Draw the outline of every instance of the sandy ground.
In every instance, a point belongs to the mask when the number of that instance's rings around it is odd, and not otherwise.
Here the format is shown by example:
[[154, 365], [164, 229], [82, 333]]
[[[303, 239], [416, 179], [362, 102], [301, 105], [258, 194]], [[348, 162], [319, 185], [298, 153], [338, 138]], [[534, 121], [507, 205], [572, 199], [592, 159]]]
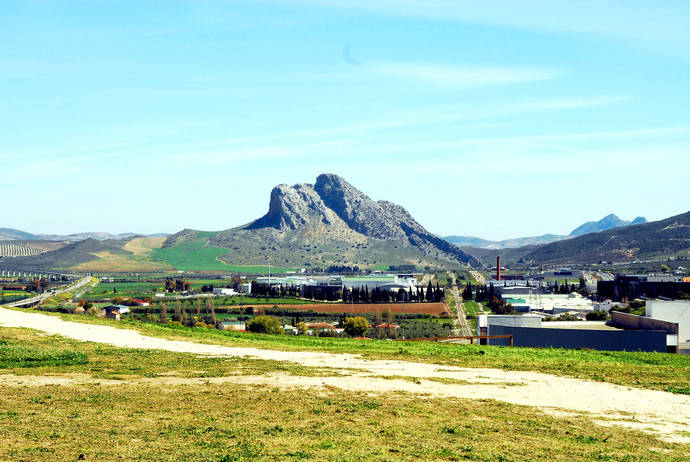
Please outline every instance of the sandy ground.
[[[453, 397], [475, 399], [493, 399], [515, 404], [537, 407], [554, 415], [588, 414], [599, 424], [624, 426], [653, 433], [668, 441], [690, 443], [690, 397], [660, 391], [639, 389], [533, 372], [464, 368], [403, 361], [381, 360], [367, 360], [353, 354], [335, 354], [315, 352], [291, 352], [204, 344], [182, 341], [174, 341], [145, 336], [135, 331], [106, 326], [67, 322], [53, 316], [9, 310], [0, 308], [0, 326], [31, 328], [83, 341], [102, 343], [128, 348], [156, 349], [205, 355], [247, 357], [266, 360], [289, 361], [310, 367], [329, 368], [343, 375], [324, 377], [308, 377], [272, 374], [260, 376], [236, 376], [202, 379], [171, 377], [132, 380], [131, 383], [153, 383], [161, 385], [180, 385], [192, 383], [223, 383], [267, 385], [281, 387], [328, 387], [376, 393], [404, 392], [435, 397]], [[81, 383], [100, 383], [107, 386], [110, 381], [93, 379], [88, 376], [22, 376], [0, 375], [0, 385], [8, 386], [57, 385], [69, 385]], [[123, 381], [111, 381], [121, 386]]]

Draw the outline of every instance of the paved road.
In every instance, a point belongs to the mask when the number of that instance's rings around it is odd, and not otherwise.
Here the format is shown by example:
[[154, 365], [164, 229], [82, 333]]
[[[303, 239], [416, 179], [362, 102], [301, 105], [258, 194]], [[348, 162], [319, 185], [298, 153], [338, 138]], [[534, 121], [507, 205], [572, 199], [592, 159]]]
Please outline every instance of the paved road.
[[6, 306], [13, 307], [17, 307], [35, 304], [45, 299], [67, 291], [73, 292], [77, 290], [90, 283], [93, 279], [89, 276], [88, 276], [81, 279], [76, 283], [54, 291], [50, 291], [40, 295], [33, 297], [9, 303], [5, 304]]
[[456, 283], [456, 278], [454, 273], [448, 272], [449, 275], [452, 280], [452, 292], [455, 302], [457, 316], [458, 320], [459, 334], [461, 336], [473, 336], [472, 331], [470, 326], [466, 318], [466, 314], [462, 300], [459, 295], [459, 292]]

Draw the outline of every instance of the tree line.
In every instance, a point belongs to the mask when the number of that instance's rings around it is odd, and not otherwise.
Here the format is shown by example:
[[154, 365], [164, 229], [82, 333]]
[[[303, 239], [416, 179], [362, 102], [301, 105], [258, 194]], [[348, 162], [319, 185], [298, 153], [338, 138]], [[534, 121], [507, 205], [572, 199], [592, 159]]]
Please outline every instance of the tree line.
[[442, 302], [445, 298], [445, 291], [436, 284], [435, 288], [430, 281], [426, 289], [419, 287], [412, 287], [408, 289], [401, 288], [396, 290], [377, 288], [370, 289], [365, 285], [348, 289], [338, 285], [304, 285], [300, 286], [292, 284], [288, 285], [284, 284], [276, 285], [253, 283], [251, 293], [253, 297], [282, 298], [291, 297], [322, 301], [341, 301], [345, 303], [364, 303], [369, 304], [399, 302], [411, 303], [434, 302]]

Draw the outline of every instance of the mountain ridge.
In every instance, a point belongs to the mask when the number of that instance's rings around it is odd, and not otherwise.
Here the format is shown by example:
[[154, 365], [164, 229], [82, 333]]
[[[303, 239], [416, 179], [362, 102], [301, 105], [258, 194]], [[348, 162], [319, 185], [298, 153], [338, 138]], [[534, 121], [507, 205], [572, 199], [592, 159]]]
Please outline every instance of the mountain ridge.
[[547, 244], [594, 232], [600, 232], [617, 227], [628, 226], [647, 223], [646, 217], [637, 216], [633, 221], [622, 220], [616, 214], [610, 214], [597, 221], [589, 221], [575, 228], [569, 235], [547, 234], [507, 239], [499, 241], [486, 240], [475, 236], [457, 236], [453, 235], [444, 237], [444, 239], [452, 243], [461, 247], [471, 247], [487, 249], [510, 249], [528, 246]]
[[115, 234], [107, 232], [88, 232], [74, 233], [65, 235], [55, 234], [38, 234], [26, 232], [18, 229], [10, 228], [0, 228], [0, 241], [30, 241], [34, 240], [51, 241], [63, 241], [76, 242], [88, 239], [95, 239], [100, 241], [111, 240], [117, 240], [126, 239], [139, 236], [146, 237], [156, 237], [167, 236], [167, 233], [155, 233], [151, 234], [131, 233], [131, 232]]
[[601, 261], [616, 262], [628, 262], [640, 259], [666, 257], [681, 254], [687, 255], [690, 251], [690, 211], [679, 215], [656, 221], [618, 227], [603, 231], [586, 234], [547, 244], [507, 249], [489, 249], [462, 247], [465, 251], [473, 255], [487, 265], [492, 264], [499, 255], [506, 264], [520, 263], [531, 264], [568, 264], [597, 263]]

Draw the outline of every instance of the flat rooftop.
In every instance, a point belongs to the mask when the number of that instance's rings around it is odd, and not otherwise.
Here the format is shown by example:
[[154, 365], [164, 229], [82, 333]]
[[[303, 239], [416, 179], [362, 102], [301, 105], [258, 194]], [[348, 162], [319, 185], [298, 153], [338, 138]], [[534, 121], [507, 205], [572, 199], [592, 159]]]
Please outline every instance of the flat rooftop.
[[605, 321], [553, 321], [549, 322], [542, 322], [542, 328], [576, 329], [597, 330], [612, 330], [617, 331], [621, 329], [606, 325]]

